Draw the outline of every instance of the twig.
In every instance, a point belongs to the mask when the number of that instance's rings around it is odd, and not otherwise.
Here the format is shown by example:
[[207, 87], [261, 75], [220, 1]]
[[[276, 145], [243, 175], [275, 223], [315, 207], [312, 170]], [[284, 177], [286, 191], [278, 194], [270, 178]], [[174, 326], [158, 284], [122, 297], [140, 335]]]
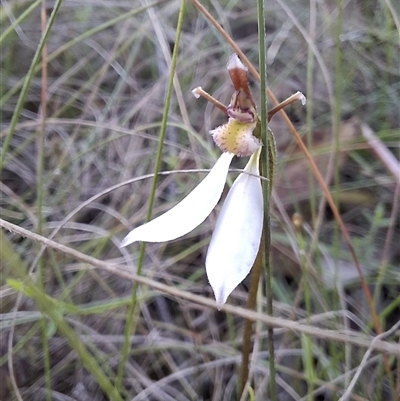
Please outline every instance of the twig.
[[213, 299], [209, 299], [156, 281], [130, 272], [129, 267], [105, 262], [82, 253], [74, 249], [58, 243], [4, 220], [0, 218], [0, 226], [6, 230], [13, 232], [18, 235], [40, 243], [55, 250], [96, 268], [98, 268], [121, 277], [150, 287], [172, 298], [180, 298], [205, 306], [241, 317], [249, 319], [253, 321], [260, 321], [265, 324], [287, 329], [295, 332], [309, 334], [314, 337], [322, 338], [345, 343], [350, 343], [360, 347], [368, 347], [400, 357], [400, 348], [397, 343], [378, 340], [373, 343], [371, 338], [356, 332], [351, 332], [343, 333], [332, 330], [322, 329], [317, 326], [303, 324], [285, 319], [271, 316], [228, 304], [221, 305], [216, 303]]

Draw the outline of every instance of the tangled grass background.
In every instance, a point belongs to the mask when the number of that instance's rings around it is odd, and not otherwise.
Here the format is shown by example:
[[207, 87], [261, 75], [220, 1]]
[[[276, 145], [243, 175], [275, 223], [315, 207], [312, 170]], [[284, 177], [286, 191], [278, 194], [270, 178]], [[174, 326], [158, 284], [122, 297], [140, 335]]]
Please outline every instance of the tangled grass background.
[[[399, 157], [400, 41], [399, 4], [388, 1], [265, 1], [268, 87], [280, 101], [300, 89], [307, 97], [307, 108], [294, 103], [287, 112], [327, 181], [348, 231], [376, 310], [383, 335], [376, 339], [372, 318], [353, 262], [320, 189], [282, 119], [275, 116], [270, 125], [276, 136], [279, 156], [271, 211], [274, 318], [265, 316], [265, 290], [261, 284], [255, 315], [244, 311], [249, 283], [247, 279], [231, 296], [226, 307], [217, 312], [204, 272], [204, 256], [218, 211], [190, 235], [169, 244], [147, 244], [131, 330], [129, 352], [123, 371], [118, 370], [140, 246], [119, 249], [119, 242], [129, 230], [145, 220], [165, 98], [180, 1], [160, 1], [152, 7], [146, 0], [81, 2], [64, 0], [56, 15], [43, 52], [38, 52], [41, 36], [55, 4], [48, 2], [41, 16], [41, 1], [4, 1], [1, 6], [1, 173], [0, 218], [25, 230], [0, 230], [0, 400], [9, 400], [236, 400], [244, 317], [255, 318], [249, 386], [241, 399], [266, 400], [269, 378], [267, 324], [275, 324], [277, 400], [399, 400], [400, 388], [399, 355], [400, 284]], [[227, 119], [219, 110], [191, 95], [191, 90], [200, 85], [226, 105], [232, 92], [225, 66], [232, 49], [190, 1], [183, 21], [161, 169], [171, 173], [159, 176], [153, 215], [162, 213], [186, 195], [198, 183], [219, 155], [207, 132]], [[204, 5], [256, 67], [258, 63], [257, 17], [256, 2], [204, 1]], [[299, 230], [292, 225], [294, 211], [302, 217]], [[253, 94], [259, 98], [259, 84], [250, 76]], [[234, 167], [243, 168], [244, 160], [237, 160]], [[30, 70], [36, 53], [39, 62]], [[32, 71], [29, 87], [23, 84]], [[52, 240], [43, 251], [44, 239]]]

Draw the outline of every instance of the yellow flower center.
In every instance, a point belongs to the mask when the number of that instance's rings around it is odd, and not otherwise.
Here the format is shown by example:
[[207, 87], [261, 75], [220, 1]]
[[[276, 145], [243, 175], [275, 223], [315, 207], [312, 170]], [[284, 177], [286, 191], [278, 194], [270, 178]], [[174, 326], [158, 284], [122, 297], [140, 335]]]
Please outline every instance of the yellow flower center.
[[209, 132], [213, 135], [214, 142], [222, 151], [232, 153], [240, 157], [250, 156], [261, 146], [261, 142], [257, 138], [253, 136], [253, 131], [256, 126], [256, 122], [244, 123], [234, 118], [229, 118], [229, 122]]

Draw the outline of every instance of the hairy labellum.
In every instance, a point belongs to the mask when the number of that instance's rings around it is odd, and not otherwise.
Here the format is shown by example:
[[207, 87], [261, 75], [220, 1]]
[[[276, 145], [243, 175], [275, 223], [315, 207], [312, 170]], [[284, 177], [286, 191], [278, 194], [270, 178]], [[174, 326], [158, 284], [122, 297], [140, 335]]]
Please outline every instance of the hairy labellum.
[[217, 146], [224, 152], [228, 152], [240, 157], [250, 156], [261, 146], [261, 142], [252, 134], [256, 126], [256, 122], [252, 122], [244, 123], [235, 118], [230, 118], [227, 123], [216, 128], [210, 132]]

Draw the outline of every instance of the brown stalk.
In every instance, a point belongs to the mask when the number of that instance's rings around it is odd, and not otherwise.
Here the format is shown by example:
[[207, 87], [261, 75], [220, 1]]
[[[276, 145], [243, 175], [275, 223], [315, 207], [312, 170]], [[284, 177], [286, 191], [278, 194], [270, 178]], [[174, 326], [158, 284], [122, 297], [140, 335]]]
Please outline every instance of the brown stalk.
[[[244, 324], [244, 328], [242, 350], [242, 361], [240, 369], [240, 382], [239, 395], [243, 394], [249, 374], [249, 361], [251, 349], [251, 340], [253, 321], [245, 319]], [[252, 268], [251, 272], [249, 292], [247, 300], [246, 309], [255, 310], [258, 286], [262, 269], [263, 253], [264, 232], [263, 232], [258, 253]]]
[[304, 105], [305, 103], [305, 96], [300, 92], [296, 92], [296, 93], [292, 95], [280, 103], [275, 106], [270, 110], [268, 112], [268, 123], [274, 115], [288, 105], [300, 100]]
[[224, 104], [220, 102], [208, 93], [204, 91], [202, 87], [197, 87], [191, 91], [196, 98], [201, 97], [202, 97], [224, 113], [227, 114], [227, 108]]

